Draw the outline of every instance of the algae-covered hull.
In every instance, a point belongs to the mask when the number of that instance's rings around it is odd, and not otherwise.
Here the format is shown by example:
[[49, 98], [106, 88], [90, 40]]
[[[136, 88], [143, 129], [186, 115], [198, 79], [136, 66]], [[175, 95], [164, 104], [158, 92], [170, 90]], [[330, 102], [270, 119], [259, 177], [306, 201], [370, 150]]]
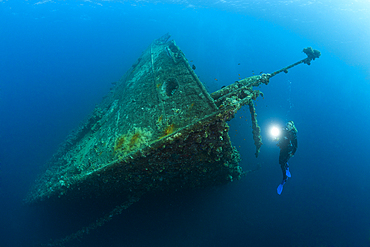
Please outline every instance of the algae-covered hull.
[[[242, 171], [239, 165], [239, 154], [230, 142], [226, 121], [230, 119], [241, 106], [239, 101], [217, 103], [206, 90], [188, 63], [183, 53], [176, 45], [174, 41], [166, 41], [170, 36], [165, 36], [153, 42], [121, 80], [117, 82], [113, 90], [107, 95], [88, 120], [79, 130], [68, 138], [51, 160], [52, 165], [37, 181], [26, 200], [31, 203], [51, 199], [64, 199], [85, 198], [132, 193], [141, 193], [154, 190], [179, 189], [185, 187], [197, 187], [224, 183], [240, 178]], [[247, 102], [253, 95], [253, 91], [249, 90]]]

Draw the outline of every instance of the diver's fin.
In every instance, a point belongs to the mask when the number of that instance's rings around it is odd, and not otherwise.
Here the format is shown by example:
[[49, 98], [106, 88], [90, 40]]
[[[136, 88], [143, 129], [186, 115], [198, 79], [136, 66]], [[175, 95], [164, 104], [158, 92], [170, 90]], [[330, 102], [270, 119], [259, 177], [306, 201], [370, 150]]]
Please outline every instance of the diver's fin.
[[280, 195], [282, 193], [283, 189], [283, 187], [286, 181], [284, 180], [280, 183], [282, 184], [279, 184], [278, 188], [277, 186], [277, 193]]
[[280, 184], [277, 189], [277, 193], [280, 195], [282, 192], [283, 188], [283, 184]]
[[286, 171], [286, 175], [289, 179], [291, 176], [291, 174], [289, 170], [289, 167], [287, 167]]

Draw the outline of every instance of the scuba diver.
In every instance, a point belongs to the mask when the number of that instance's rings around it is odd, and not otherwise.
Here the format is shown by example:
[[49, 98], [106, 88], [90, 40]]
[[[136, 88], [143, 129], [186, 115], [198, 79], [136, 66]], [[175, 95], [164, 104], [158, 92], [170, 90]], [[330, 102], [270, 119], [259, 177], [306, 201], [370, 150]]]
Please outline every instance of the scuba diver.
[[280, 195], [283, 189], [283, 187], [289, 177], [291, 177], [291, 173], [290, 175], [288, 160], [292, 157], [293, 157], [297, 149], [297, 132], [298, 132], [295, 126], [293, 121], [289, 121], [286, 125], [286, 126], [287, 127], [283, 128], [281, 138], [277, 144], [280, 148], [279, 161], [283, 175], [283, 179], [281, 183], [278, 187], [276, 192]]

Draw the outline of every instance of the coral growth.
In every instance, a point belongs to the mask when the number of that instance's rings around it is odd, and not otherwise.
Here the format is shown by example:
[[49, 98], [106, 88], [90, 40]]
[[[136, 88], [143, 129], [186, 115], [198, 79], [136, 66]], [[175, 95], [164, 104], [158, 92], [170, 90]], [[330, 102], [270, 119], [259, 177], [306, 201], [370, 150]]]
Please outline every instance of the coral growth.
[[158, 118], [157, 123], [161, 123], [163, 119], [163, 115], [162, 115]]
[[137, 145], [140, 140], [141, 142], [141, 134], [142, 133], [138, 132], [134, 134], [133, 134], [130, 141], [129, 145], [129, 149], [131, 149], [136, 145]]
[[149, 131], [145, 129], [139, 128], [134, 128], [134, 129], [120, 136], [116, 141], [113, 154], [115, 155], [124, 156], [131, 152], [141, 148], [149, 143], [151, 139], [152, 133]]
[[115, 152], [120, 149], [121, 149], [125, 142], [126, 137], [127, 136], [123, 135], [122, 136], [118, 138], [116, 144], [114, 148], [114, 152]]
[[251, 114], [252, 122], [252, 126], [253, 132], [252, 130], [254, 142], [256, 147], [256, 151], [255, 156], [258, 157], [260, 150], [261, 147], [263, 143], [262, 144], [261, 130], [259, 126], [258, 127], [257, 115], [253, 102], [254, 101], [249, 101], [249, 109]]
[[165, 128], [161, 137], [159, 138], [162, 138], [168, 135], [173, 133], [176, 129], [175, 125], [174, 124], [170, 124], [172, 125], [169, 125]]

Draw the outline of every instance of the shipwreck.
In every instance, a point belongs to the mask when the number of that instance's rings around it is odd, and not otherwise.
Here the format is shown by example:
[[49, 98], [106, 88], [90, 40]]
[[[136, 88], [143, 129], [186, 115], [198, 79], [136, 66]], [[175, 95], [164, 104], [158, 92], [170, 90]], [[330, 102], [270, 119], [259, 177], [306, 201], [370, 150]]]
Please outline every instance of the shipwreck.
[[230, 141], [228, 121], [233, 118], [238, 110], [244, 105], [248, 105], [251, 114], [253, 136], [257, 157], [262, 143], [253, 101], [263, 93], [254, 87], [268, 83], [272, 77], [301, 63], [310, 65], [311, 61], [319, 57], [320, 52], [309, 47], [303, 50], [307, 57], [289, 66], [275, 72], [258, 75], [243, 79], [210, 94], [192, 69], [183, 53], [168, 34], [151, 43], [124, 76], [117, 82], [112, 90], [95, 109], [91, 116], [79, 129], [69, 136], [50, 160], [50, 165], [44, 173], [39, 176], [25, 200], [28, 204], [36, 204], [53, 201], [60, 203], [95, 198], [122, 198], [122, 203], [90, 225], [62, 240], [66, 241], [80, 236], [110, 220], [112, 216], [118, 214], [141, 198], [145, 194], [157, 191], [176, 190], [224, 184], [240, 178], [244, 172], [239, 165], [240, 155]]

